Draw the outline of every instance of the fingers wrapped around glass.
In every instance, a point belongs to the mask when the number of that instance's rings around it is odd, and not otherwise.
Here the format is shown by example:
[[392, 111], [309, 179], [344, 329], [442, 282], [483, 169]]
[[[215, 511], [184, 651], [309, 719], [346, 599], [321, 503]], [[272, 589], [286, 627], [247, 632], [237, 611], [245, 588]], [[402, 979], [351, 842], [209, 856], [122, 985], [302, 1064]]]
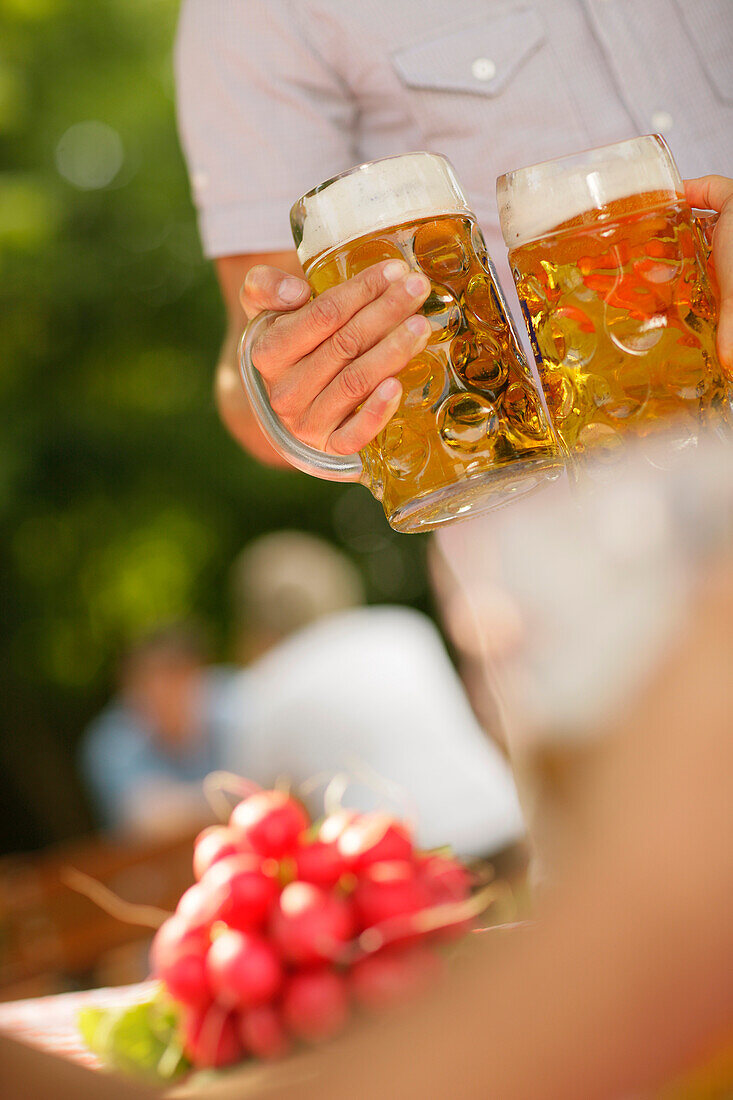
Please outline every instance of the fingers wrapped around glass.
[[314, 189], [293, 205], [291, 223], [300, 261], [316, 297], [342, 285], [376, 264], [399, 259], [429, 279], [429, 289], [420, 311], [430, 324], [424, 345], [397, 374], [403, 391], [397, 408], [388, 424], [359, 454], [339, 455], [311, 448], [286, 429], [273, 413], [266, 388], [252, 361], [252, 348], [273, 315], [258, 317], [246, 334], [242, 354], [243, 379], [255, 411], [275, 446], [296, 466], [320, 477], [363, 481], [382, 503], [390, 525], [402, 532], [425, 531], [505, 503], [541, 483], [549, 472], [561, 466], [560, 452], [486, 250], [483, 237], [448, 160], [434, 154], [412, 153], [362, 165]]

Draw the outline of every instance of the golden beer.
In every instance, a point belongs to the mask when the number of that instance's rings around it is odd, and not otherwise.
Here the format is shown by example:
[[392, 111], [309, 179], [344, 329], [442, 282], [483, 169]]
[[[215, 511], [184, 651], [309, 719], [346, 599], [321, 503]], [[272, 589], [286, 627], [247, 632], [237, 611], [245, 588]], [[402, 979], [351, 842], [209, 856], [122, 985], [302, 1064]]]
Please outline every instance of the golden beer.
[[441, 155], [412, 153], [363, 164], [306, 193], [291, 209], [291, 226], [300, 261], [315, 295], [350, 279], [368, 267], [388, 259], [402, 259], [429, 278], [432, 289], [421, 310], [432, 326], [428, 345], [399, 375], [403, 390], [400, 406], [386, 428], [358, 455], [342, 456], [315, 450], [294, 437], [273, 414], [263, 382], [252, 365], [252, 346], [273, 315], [262, 315], [249, 325], [242, 344], [242, 376], [251, 404], [273, 444], [296, 468], [331, 480], [361, 480], [382, 503], [389, 523], [401, 532], [425, 531], [497, 506], [539, 484], [549, 471], [561, 466], [560, 451], [495, 277], [479, 227], [449, 163]]
[[[391, 258], [404, 259], [431, 279], [432, 290], [421, 310], [433, 327], [427, 349], [412, 360], [399, 376], [404, 390], [400, 406], [387, 427], [362, 454], [374, 492], [382, 499], [389, 521], [399, 528], [403, 516], [414, 522], [417, 507], [421, 528], [432, 527], [444, 512], [444, 491], [471, 479], [478, 478], [477, 497], [487, 492], [481, 475], [490, 475], [499, 484], [499, 474], [506, 471], [503, 490], [511, 489], [514, 464], [529, 457], [554, 458], [556, 448], [526, 360], [512, 330], [489, 265], [482, 234], [472, 217], [443, 216], [400, 225], [364, 236], [313, 258], [305, 267], [306, 277], [317, 294], [354, 276], [368, 266]], [[471, 493], [461, 492], [459, 507], [471, 506]]]
[[[619, 453], [625, 436], [649, 437], [674, 424], [675, 439], [693, 440], [701, 429], [731, 426], [731, 381], [719, 362], [715, 346], [717, 317], [716, 287], [707, 266], [707, 247], [695, 217], [686, 202], [678, 172], [662, 139], [652, 136], [555, 162], [545, 179], [542, 165], [511, 174], [499, 186], [510, 261], [553, 424], [565, 445], [576, 455]], [[510, 177], [529, 172], [555, 193], [545, 196], [550, 226], [533, 214], [534, 228], [522, 222], [521, 205], [529, 199], [529, 188]], [[554, 221], [564, 204], [570, 216]], [[567, 164], [567, 174], [551, 171]], [[587, 194], [580, 181], [590, 181]]]

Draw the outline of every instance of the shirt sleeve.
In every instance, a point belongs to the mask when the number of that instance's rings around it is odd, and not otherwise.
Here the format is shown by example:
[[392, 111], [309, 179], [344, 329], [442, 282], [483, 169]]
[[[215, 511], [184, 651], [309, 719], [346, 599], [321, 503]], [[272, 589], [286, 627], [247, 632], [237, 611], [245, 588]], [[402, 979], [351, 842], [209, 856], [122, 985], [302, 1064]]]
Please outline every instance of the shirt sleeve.
[[293, 249], [288, 217], [290, 206], [301, 194], [354, 163], [353, 142], [356, 108], [343, 82], [308, 43], [298, 25], [289, 0], [184, 0], [178, 26], [175, 54], [179, 132], [187, 162], [205, 251], [209, 257]]

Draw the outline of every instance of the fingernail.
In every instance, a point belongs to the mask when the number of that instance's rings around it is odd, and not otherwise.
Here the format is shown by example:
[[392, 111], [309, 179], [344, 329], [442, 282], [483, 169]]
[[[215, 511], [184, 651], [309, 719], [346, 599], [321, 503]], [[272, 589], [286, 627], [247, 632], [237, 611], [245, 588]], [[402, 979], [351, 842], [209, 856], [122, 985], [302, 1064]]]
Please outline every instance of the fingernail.
[[404, 261], [394, 260], [386, 264], [383, 270], [383, 275], [386, 281], [391, 283], [395, 282], [405, 275], [408, 269], [407, 265]]
[[280, 282], [278, 289], [278, 295], [283, 302], [289, 303], [293, 303], [303, 296], [307, 285], [300, 279], [293, 277], [287, 277]]
[[401, 385], [397, 379], [390, 377], [382, 382], [378, 387], [376, 391], [377, 398], [384, 401], [391, 401], [398, 397], [401, 393]]
[[418, 273], [412, 273], [405, 281], [405, 287], [409, 295], [414, 297], [418, 297], [424, 294], [429, 287], [429, 283], [425, 276]]
[[409, 331], [416, 337], [421, 337], [427, 334], [430, 327], [429, 323], [425, 317], [419, 313], [408, 318], [405, 324]]

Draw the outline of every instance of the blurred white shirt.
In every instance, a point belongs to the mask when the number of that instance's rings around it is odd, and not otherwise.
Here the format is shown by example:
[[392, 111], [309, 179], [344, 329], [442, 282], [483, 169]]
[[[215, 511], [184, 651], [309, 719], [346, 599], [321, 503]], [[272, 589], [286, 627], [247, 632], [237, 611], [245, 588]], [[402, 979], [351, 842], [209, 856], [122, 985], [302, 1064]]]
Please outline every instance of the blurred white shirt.
[[[375, 607], [343, 612], [316, 623], [288, 639], [242, 673], [221, 696], [217, 727], [222, 737], [221, 758], [230, 770], [269, 785], [282, 775], [296, 786], [314, 777], [346, 772], [356, 780], [343, 803], [364, 810], [381, 803], [399, 814], [414, 815], [418, 842], [428, 848], [449, 844], [463, 857], [490, 855], [523, 836], [524, 828], [513, 781], [503, 757], [479, 726], [435, 626], [421, 613], [395, 607]], [[382, 778], [371, 791], [359, 781], [364, 773]], [[385, 793], [396, 787], [404, 793], [385, 800]]]

